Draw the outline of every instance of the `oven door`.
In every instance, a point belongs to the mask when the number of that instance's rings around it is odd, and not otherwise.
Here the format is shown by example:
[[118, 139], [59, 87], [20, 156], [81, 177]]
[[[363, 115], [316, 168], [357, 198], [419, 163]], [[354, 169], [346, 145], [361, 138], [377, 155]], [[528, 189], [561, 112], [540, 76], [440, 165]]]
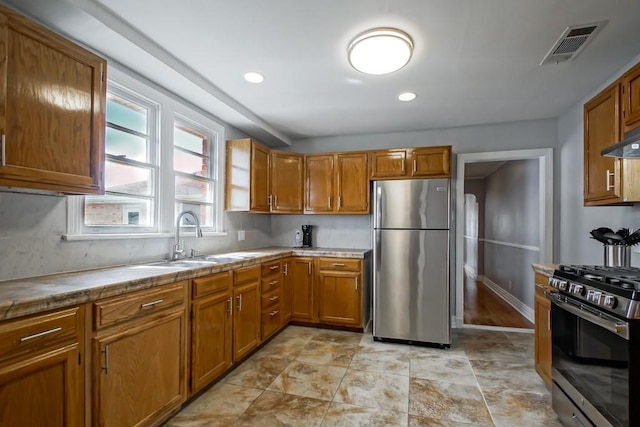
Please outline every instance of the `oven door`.
[[555, 293], [547, 295], [552, 303], [552, 355], [553, 379], [559, 386], [596, 426], [629, 426], [630, 401], [629, 396], [629, 323], [606, 314], [577, 300]]

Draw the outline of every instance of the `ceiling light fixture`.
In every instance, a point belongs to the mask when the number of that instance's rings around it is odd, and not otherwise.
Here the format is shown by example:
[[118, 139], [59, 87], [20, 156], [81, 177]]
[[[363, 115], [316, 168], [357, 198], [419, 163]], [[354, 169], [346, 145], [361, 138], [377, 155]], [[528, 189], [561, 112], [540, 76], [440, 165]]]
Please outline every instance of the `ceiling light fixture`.
[[398, 100], [405, 102], [411, 101], [415, 100], [417, 96], [415, 93], [411, 92], [405, 92], [398, 95]]
[[398, 70], [405, 66], [411, 58], [413, 51], [413, 42], [410, 36], [404, 32], [393, 28], [376, 28], [364, 32], [357, 36], [350, 44], [348, 48], [348, 58], [351, 66], [362, 73], [374, 75], [381, 75], [390, 73]]
[[246, 81], [252, 83], [261, 83], [264, 81], [264, 77], [260, 73], [254, 72], [246, 72], [243, 77]]

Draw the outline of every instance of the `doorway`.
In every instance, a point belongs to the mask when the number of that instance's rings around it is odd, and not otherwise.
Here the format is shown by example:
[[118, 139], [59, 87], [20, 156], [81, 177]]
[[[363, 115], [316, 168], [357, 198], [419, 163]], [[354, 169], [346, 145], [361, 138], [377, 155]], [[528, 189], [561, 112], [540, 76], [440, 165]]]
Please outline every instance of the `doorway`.
[[[456, 191], [455, 213], [456, 217], [456, 254], [455, 258], [456, 308], [455, 324], [458, 328], [466, 327], [465, 316], [465, 295], [480, 298], [495, 298], [498, 305], [492, 308], [496, 313], [500, 311], [500, 304], [506, 306], [505, 313], [515, 307], [528, 318], [533, 318], [533, 303], [526, 298], [521, 298], [526, 304], [515, 298], [510, 299], [509, 291], [500, 293], [500, 287], [490, 279], [482, 278], [478, 282], [478, 270], [482, 271], [483, 254], [478, 255], [477, 223], [479, 214], [477, 200], [472, 192], [465, 191], [465, 172], [475, 170], [484, 165], [500, 165], [513, 160], [528, 160], [532, 162], [519, 162], [529, 164], [531, 178], [538, 187], [531, 191], [537, 195], [537, 200], [532, 201], [538, 210], [535, 222], [539, 246], [535, 255], [529, 255], [529, 262], [551, 263], [552, 252], [553, 214], [552, 149], [541, 149], [462, 154], [458, 155], [455, 187]], [[522, 284], [527, 292], [529, 280], [531, 298], [534, 290], [533, 279], [533, 271], [528, 264], [519, 269], [526, 282]], [[503, 242], [487, 240], [483, 243], [499, 244]], [[507, 243], [508, 246], [526, 248], [525, 246]], [[487, 325], [478, 327], [489, 329], [496, 329]], [[489, 285], [490, 289], [485, 289], [485, 285]], [[486, 321], [477, 323], [491, 323]]]

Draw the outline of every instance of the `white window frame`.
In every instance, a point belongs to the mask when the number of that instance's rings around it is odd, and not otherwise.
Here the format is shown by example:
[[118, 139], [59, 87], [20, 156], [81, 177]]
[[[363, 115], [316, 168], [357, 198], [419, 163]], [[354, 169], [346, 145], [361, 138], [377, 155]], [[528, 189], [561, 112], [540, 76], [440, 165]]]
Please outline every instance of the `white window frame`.
[[204, 236], [226, 236], [224, 229], [224, 197], [225, 127], [206, 113], [180, 99], [164, 89], [129, 71], [125, 72], [110, 64], [108, 72], [110, 87], [119, 86], [159, 105], [159, 113], [157, 123], [157, 130], [160, 142], [156, 151], [158, 172], [154, 188], [155, 193], [154, 227], [134, 226], [119, 227], [109, 226], [84, 226], [84, 196], [67, 196], [67, 233], [62, 236], [63, 240], [71, 241], [82, 240], [158, 238], [174, 237], [177, 212], [175, 212], [175, 175], [173, 167], [173, 157], [174, 143], [173, 139], [174, 119], [197, 126], [193, 129], [206, 131], [210, 139], [212, 177], [214, 188], [214, 213], [215, 221], [212, 227], [203, 227]]

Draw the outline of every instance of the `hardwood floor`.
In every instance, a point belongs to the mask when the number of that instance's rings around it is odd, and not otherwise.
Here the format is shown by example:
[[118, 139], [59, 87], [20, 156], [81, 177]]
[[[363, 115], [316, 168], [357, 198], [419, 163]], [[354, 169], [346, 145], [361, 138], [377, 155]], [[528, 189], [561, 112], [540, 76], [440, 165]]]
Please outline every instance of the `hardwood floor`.
[[475, 280], [465, 275], [464, 292], [464, 323], [466, 324], [520, 328], [534, 328], [533, 324], [481, 282]]

